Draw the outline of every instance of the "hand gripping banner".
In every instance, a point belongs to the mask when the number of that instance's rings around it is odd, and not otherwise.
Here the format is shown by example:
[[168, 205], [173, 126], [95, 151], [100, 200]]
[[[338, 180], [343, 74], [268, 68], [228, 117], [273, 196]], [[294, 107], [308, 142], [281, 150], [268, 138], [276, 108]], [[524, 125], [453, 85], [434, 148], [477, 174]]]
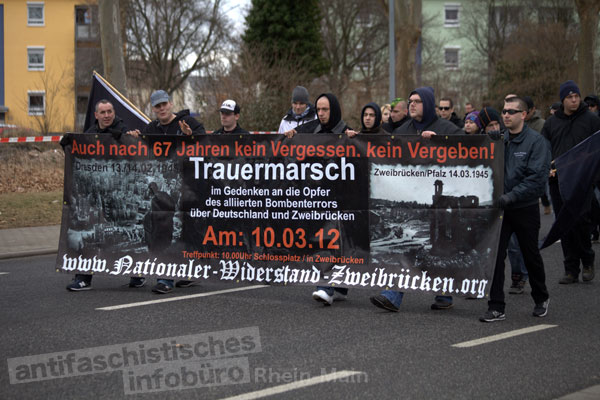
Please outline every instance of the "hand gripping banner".
[[192, 137], [151, 136], [136, 138], [124, 134], [118, 141], [109, 135], [75, 134], [66, 149], [63, 217], [56, 269], [61, 272], [197, 280], [217, 280], [240, 283], [298, 284], [429, 292], [439, 294], [484, 296], [493, 272], [502, 213], [492, 204], [502, 194], [503, 144], [484, 135], [436, 137], [430, 140], [410, 136], [360, 135], [351, 139], [343, 135], [297, 135], [290, 140], [282, 135], [204, 135]]

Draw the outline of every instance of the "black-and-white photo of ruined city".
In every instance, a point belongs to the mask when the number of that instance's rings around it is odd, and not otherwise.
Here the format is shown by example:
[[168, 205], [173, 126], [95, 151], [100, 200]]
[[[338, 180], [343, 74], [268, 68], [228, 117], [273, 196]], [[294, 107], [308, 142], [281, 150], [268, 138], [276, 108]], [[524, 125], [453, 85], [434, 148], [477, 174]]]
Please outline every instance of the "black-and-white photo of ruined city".
[[[369, 202], [370, 214], [370, 246], [372, 263], [428, 271], [432, 273], [442, 273], [447, 269], [481, 269], [494, 262], [496, 253], [495, 236], [486, 232], [499, 232], [500, 212], [493, 207], [493, 183], [491, 167], [449, 167], [418, 165], [372, 165]], [[452, 178], [450, 171], [465, 171], [455, 175], [469, 176], [482, 175], [482, 169], [487, 170], [488, 179]], [[481, 171], [475, 175], [474, 170]]]
[[[100, 160], [90, 159], [74, 161], [71, 196], [68, 208], [69, 215], [68, 220], [67, 243], [69, 249], [85, 254], [96, 251], [141, 253], [150, 250], [154, 242], [167, 247], [180, 236], [182, 223], [179, 208], [182, 178], [171, 160], [145, 160], [138, 162], [130, 160]], [[158, 234], [164, 239], [159, 241]]]

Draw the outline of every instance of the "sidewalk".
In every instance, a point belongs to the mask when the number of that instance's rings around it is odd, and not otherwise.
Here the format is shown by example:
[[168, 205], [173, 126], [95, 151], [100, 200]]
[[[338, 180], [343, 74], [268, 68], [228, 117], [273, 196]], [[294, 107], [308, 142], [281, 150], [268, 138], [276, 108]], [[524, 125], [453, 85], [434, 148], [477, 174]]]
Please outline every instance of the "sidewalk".
[[60, 231], [60, 225], [55, 226], [35, 227], [7, 229], [0, 229], [0, 259], [57, 253]]

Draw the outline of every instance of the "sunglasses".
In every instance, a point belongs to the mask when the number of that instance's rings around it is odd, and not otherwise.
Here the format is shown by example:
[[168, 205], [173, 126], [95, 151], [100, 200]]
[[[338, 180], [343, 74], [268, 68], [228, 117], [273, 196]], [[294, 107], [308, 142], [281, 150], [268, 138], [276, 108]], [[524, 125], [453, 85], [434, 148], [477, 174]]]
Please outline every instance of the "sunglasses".
[[509, 115], [513, 115], [524, 111], [520, 110], [508, 109], [503, 109], [502, 112], [503, 116], [504, 115], [508, 113]]
[[408, 103], [409, 105], [414, 103], [415, 104], [422, 104], [423, 102], [422, 100], [418, 100], [414, 99], [416, 100], [409, 100]]
[[439, 106], [438, 109], [441, 110], [447, 111], [450, 110], [451, 107], [443, 107]]

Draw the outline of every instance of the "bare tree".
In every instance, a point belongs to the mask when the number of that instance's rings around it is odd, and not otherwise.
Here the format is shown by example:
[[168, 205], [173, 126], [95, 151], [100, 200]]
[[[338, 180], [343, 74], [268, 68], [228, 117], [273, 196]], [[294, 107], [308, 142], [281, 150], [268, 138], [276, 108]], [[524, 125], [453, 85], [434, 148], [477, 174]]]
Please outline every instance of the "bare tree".
[[354, 0], [330, 0], [321, 2], [322, 25], [321, 29], [326, 57], [331, 65], [330, 70], [326, 77], [329, 89], [338, 96], [342, 97], [348, 88], [351, 81], [357, 77], [366, 78], [371, 81], [378, 79], [382, 72], [382, 55], [387, 46], [387, 22], [385, 15], [373, 0], [368, 1]]
[[[396, 56], [395, 62], [396, 68], [395, 73], [396, 93], [401, 96], [406, 96], [417, 86], [417, 50], [422, 34], [422, 0], [394, 0], [394, 19]], [[389, 7], [388, 0], [380, 0], [380, 4], [386, 18], [389, 18]]]
[[179, 89], [194, 71], [206, 71], [219, 55], [224, 54], [228, 41], [229, 21], [221, 12], [222, 0], [172, 0], [168, 2], [163, 0], [125, 0], [128, 76], [147, 87], [158, 88], [171, 92]]
[[[73, 71], [64, 66], [59, 67], [38, 72], [38, 76], [31, 85], [39, 95], [32, 99], [29, 92], [21, 102], [23, 110], [33, 118], [35, 125], [31, 128], [45, 135], [54, 132], [63, 132], [72, 130], [74, 121], [67, 121], [66, 114], [64, 109], [65, 99], [72, 99], [74, 90]], [[22, 126], [28, 126], [27, 122], [23, 121]], [[36, 104], [31, 104], [33, 99]]]
[[580, 30], [578, 44], [578, 76], [580, 88], [587, 94], [595, 92], [594, 59], [594, 55], [596, 48], [598, 28], [598, 24], [600, 12], [600, 1], [596, 0], [574, 0], [579, 17], [581, 27]]
[[284, 57], [274, 61], [269, 57], [263, 57], [261, 51], [255, 51], [240, 44], [239, 56], [234, 64], [227, 65], [222, 61], [215, 63], [214, 67], [207, 76], [197, 78], [199, 82], [195, 88], [198, 94], [198, 100], [203, 104], [206, 111], [203, 120], [207, 129], [213, 130], [220, 127], [219, 115], [217, 111], [221, 103], [226, 99], [234, 99], [241, 107], [240, 124], [243, 128], [254, 131], [276, 131], [283, 116], [290, 107], [292, 90], [297, 85], [305, 85], [312, 92], [309, 82], [310, 71], [301, 69], [290, 70], [289, 66], [291, 60]]

